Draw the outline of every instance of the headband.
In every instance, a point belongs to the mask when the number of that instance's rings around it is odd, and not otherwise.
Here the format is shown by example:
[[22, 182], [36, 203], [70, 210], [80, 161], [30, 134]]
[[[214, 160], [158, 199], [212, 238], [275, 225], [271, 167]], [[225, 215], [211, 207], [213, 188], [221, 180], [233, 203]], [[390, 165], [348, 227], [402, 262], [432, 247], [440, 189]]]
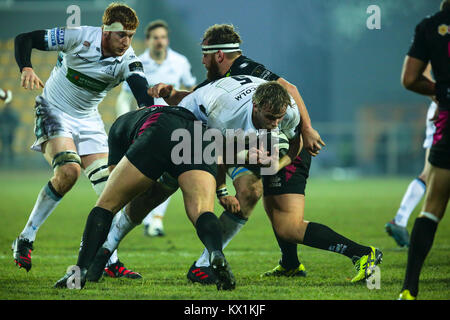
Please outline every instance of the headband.
[[103, 31], [136, 31], [134, 30], [125, 30], [123, 26], [120, 22], [115, 22], [109, 25], [103, 25]]
[[228, 43], [226, 44], [220, 44], [206, 45], [202, 45], [202, 50], [203, 54], [207, 54], [214, 53], [220, 50], [221, 51], [225, 53], [241, 51], [239, 43]]

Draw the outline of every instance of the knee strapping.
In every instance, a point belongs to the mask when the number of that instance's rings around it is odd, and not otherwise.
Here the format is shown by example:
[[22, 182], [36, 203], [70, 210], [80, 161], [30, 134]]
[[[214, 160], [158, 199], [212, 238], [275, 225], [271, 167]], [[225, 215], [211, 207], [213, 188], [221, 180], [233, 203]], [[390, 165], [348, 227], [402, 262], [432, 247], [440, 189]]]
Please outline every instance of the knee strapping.
[[109, 176], [108, 164], [107, 163], [107, 158], [102, 158], [96, 160], [84, 170], [85, 174], [90, 181], [97, 195], [101, 194], [106, 184], [106, 182]]
[[54, 157], [52, 161], [52, 165], [53, 169], [55, 169], [60, 166], [62, 166], [68, 163], [76, 163], [81, 166], [81, 159], [78, 154], [74, 151], [68, 150], [69, 151], [65, 151], [57, 153]]

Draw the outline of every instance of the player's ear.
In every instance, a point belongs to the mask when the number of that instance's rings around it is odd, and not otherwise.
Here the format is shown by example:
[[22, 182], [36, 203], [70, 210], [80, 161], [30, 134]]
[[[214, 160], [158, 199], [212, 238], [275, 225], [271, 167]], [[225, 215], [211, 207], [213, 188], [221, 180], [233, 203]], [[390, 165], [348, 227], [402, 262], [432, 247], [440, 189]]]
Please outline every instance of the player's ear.
[[222, 63], [225, 57], [225, 55], [220, 49], [216, 54], [215, 56], [216, 60], [218, 63]]

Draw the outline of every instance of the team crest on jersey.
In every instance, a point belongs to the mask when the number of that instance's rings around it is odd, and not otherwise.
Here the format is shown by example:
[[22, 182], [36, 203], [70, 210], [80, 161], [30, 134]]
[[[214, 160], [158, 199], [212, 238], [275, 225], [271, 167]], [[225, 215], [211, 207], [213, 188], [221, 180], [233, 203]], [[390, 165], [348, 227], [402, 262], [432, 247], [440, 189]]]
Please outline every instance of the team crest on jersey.
[[142, 72], [144, 71], [142, 63], [140, 61], [136, 61], [134, 62], [129, 64], [129, 68], [130, 72], [136, 71], [140, 71]]
[[113, 64], [113, 65], [108, 66], [104, 69], [102, 71], [107, 74], [114, 77], [117, 64]]
[[449, 26], [444, 24], [438, 26], [438, 33], [442, 36], [444, 36], [449, 33]]
[[83, 46], [84, 46], [89, 48], [91, 44], [89, 43], [91, 42], [85, 41], [83, 42]]

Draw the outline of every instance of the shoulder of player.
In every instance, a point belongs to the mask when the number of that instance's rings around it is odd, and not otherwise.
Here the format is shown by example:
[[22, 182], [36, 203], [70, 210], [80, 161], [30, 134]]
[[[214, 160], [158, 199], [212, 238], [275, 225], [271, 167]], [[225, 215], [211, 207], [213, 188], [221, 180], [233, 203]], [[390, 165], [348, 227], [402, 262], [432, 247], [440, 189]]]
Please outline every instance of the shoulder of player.
[[444, 19], [445, 21], [448, 16], [448, 12], [440, 11], [432, 15], [428, 15], [417, 24], [417, 28], [428, 28], [433, 27], [437, 24], [439, 24], [444, 23]]
[[97, 39], [98, 35], [102, 33], [102, 31], [101, 27], [87, 26], [81, 26], [79, 27], [64, 27], [67, 32], [78, 33], [80, 37], [83, 41], [87, 41]]
[[247, 57], [247, 56], [242, 55], [236, 59], [233, 63], [232, 67], [233, 71], [236, 71], [244, 69], [250, 69], [260, 65], [263, 66], [262, 64], [255, 61]]
[[126, 62], [125, 63], [137, 61], [142, 62], [143, 54], [142, 54], [138, 56], [137, 57], [134, 50], [131, 45], [124, 54], [123, 57], [122, 61]]

